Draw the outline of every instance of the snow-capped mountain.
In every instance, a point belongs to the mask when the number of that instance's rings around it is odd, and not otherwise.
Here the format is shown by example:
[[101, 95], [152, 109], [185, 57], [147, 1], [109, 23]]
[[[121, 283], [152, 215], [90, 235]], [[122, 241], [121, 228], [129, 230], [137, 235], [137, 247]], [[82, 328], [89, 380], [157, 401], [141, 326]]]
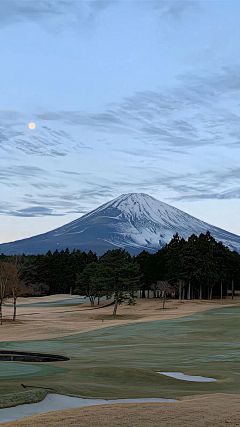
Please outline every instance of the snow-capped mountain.
[[102, 254], [109, 249], [122, 247], [132, 254], [136, 254], [145, 249], [151, 252], [155, 252], [169, 242], [177, 231], [181, 237], [186, 239], [193, 234], [205, 233], [209, 230], [213, 237], [231, 249], [240, 252], [240, 236], [228, 232], [197, 219], [186, 213], [165, 203], [161, 202], [146, 194], [131, 193], [123, 195], [105, 204], [76, 220], [64, 226], [47, 233], [30, 238], [0, 245], [0, 253], [11, 254], [21, 253], [30, 254], [44, 254], [49, 250], [53, 251], [56, 249], [61, 250], [68, 247], [70, 251], [74, 249], [89, 251], [90, 249], [98, 254]]

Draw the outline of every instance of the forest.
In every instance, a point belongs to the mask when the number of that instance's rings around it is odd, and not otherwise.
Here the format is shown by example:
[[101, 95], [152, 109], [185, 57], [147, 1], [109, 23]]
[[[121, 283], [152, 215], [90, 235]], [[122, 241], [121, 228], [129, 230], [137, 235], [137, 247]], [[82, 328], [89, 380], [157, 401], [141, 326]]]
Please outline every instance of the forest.
[[184, 299], [203, 299], [222, 298], [228, 295], [234, 296], [234, 292], [240, 288], [240, 256], [236, 251], [231, 251], [220, 242], [218, 242], [208, 233], [197, 236], [192, 234], [187, 241], [175, 234], [170, 242], [157, 252], [152, 254], [144, 250], [137, 256], [131, 256], [126, 250], [120, 249], [111, 250], [99, 257], [91, 251], [87, 253], [75, 249], [70, 253], [68, 249], [52, 253], [48, 251], [45, 255], [0, 255], [0, 309], [5, 298], [13, 298], [16, 304], [17, 296], [37, 296], [66, 293], [84, 295], [90, 299], [91, 305], [99, 302], [102, 297], [115, 299], [114, 315], [116, 313], [118, 304], [125, 300], [130, 304], [134, 304], [137, 290], [141, 297], [146, 298], [150, 296], [162, 298], [164, 307], [165, 297]]

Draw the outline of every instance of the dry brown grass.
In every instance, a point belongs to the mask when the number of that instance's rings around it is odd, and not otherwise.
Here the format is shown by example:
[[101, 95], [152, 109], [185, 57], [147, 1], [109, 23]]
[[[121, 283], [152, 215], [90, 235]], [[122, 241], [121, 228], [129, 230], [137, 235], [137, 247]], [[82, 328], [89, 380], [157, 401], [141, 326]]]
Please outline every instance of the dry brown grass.
[[4, 427], [74, 427], [169, 427], [235, 427], [240, 426], [240, 395], [214, 394], [189, 398], [178, 403], [168, 403], [126, 404], [110, 405], [94, 407], [73, 409], [32, 416], [17, 421], [0, 424]]
[[[240, 305], [240, 297], [236, 296], [233, 300], [229, 297], [223, 300], [200, 301], [198, 300], [187, 301], [169, 300], [166, 303], [166, 309], [162, 310], [162, 302], [157, 299], [138, 299], [136, 306], [121, 305], [118, 309], [118, 316], [112, 317], [112, 306], [99, 309], [93, 309], [87, 304], [79, 306], [58, 307], [54, 306], [42, 307], [19, 307], [17, 313], [17, 322], [10, 322], [9, 320], [12, 316], [12, 307], [3, 307], [3, 314], [5, 319], [4, 324], [0, 326], [1, 336], [1, 341], [21, 341], [50, 339], [77, 334], [113, 326], [139, 322], [146, 322], [164, 319], [178, 318], [191, 315], [202, 311], [225, 306]], [[66, 298], [66, 296], [55, 296], [49, 297], [43, 297], [45, 301], [53, 301]], [[37, 302], [39, 299], [29, 297], [28, 302]], [[106, 305], [106, 301], [102, 301], [100, 305]], [[19, 302], [26, 302], [22, 298]]]

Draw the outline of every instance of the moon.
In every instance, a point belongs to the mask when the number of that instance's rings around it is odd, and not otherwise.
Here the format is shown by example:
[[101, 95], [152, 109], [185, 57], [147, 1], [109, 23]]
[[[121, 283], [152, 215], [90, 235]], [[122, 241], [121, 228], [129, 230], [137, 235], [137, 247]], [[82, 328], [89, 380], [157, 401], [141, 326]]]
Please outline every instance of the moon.
[[36, 126], [36, 124], [34, 123], [29, 123], [28, 125], [29, 129], [34, 130]]

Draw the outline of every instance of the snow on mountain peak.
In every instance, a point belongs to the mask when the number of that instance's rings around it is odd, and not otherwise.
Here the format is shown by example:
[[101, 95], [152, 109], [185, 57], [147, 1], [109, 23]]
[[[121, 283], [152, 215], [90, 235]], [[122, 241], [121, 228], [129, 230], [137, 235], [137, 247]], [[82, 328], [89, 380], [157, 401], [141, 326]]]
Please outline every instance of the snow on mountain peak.
[[[104, 209], [111, 207], [115, 208], [119, 210], [128, 218], [133, 218], [136, 220], [138, 220], [145, 217], [146, 220], [152, 221], [155, 223], [165, 225], [163, 224], [173, 225], [171, 226], [179, 225], [179, 217], [188, 221], [190, 218], [195, 221], [195, 218], [183, 212], [178, 209], [158, 200], [153, 197], [143, 193], [128, 193], [130, 194], [125, 194], [117, 198], [105, 205], [102, 205]], [[202, 223], [202, 221], [198, 220], [197, 221]]]
[[102, 206], [102, 207], [106, 208], [111, 206], [120, 210], [126, 214], [133, 216], [140, 217], [144, 214], [151, 217], [153, 214], [153, 218], [156, 214], [159, 218], [159, 214], [165, 211], [175, 209], [164, 203], [159, 201], [153, 197], [143, 193], [130, 193], [128, 194], [124, 194], [108, 203]]
[[231, 249], [240, 252], [240, 237], [204, 222], [180, 210], [143, 193], [130, 193], [121, 195], [117, 198], [102, 205], [96, 209], [74, 221], [50, 232], [24, 240], [0, 245], [0, 251], [11, 254], [18, 253], [34, 254], [63, 249], [67, 247], [71, 250], [78, 248], [85, 251], [92, 250], [100, 254], [109, 249], [124, 248], [132, 253], [139, 253], [144, 249], [154, 253], [172, 239], [173, 235], [177, 233], [186, 240], [193, 234], [198, 235], [209, 231], [216, 240], [220, 241]]
[[[91, 212], [99, 215], [103, 214], [107, 217], [109, 212], [112, 218], [112, 211], [116, 210], [118, 214], [113, 218], [118, 221], [116, 224], [117, 232], [111, 234], [111, 237], [106, 239], [109, 243], [120, 245], [120, 241], [124, 247], [130, 246], [152, 249], [159, 248], [170, 241], [174, 234], [178, 232], [180, 236], [186, 239], [193, 233], [198, 235], [209, 231], [216, 239], [221, 241], [232, 249], [236, 248], [236, 240], [238, 241], [237, 245], [238, 251], [240, 248], [240, 239], [236, 236], [202, 221], [176, 208], [158, 200], [153, 197], [143, 193], [131, 193], [125, 194], [101, 206], [96, 211]], [[229, 237], [233, 237], [232, 242], [229, 242]]]

